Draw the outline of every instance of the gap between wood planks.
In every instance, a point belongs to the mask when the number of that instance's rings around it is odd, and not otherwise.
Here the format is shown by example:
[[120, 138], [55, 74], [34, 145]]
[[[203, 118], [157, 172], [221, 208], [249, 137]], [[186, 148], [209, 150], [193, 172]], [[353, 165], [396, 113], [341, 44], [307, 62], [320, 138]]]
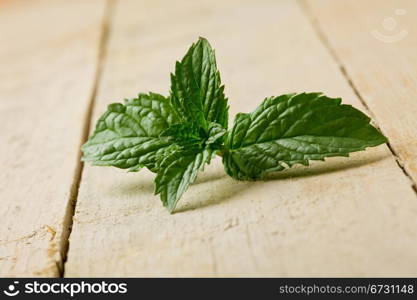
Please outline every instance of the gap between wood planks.
[[97, 62], [95, 73], [93, 80], [93, 85], [88, 104], [82, 131], [82, 135], [79, 147], [79, 151], [77, 159], [77, 163], [70, 192], [70, 199], [69, 199], [63, 224], [63, 228], [60, 247], [62, 255], [61, 257], [62, 261], [59, 268], [58, 265], [59, 277], [64, 277], [65, 273], [65, 264], [67, 260], [67, 256], [69, 249], [69, 239], [71, 234], [73, 222], [73, 218], [77, 201], [79, 188], [83, 172], [84, 164], [81, 160], [82, 155], [80, 147], [87, 141], [89, 136], [93, 111], [99, 85], [101, 80], [101, 76], [106, 55], [108, 41], [112, 18], [112, 14], [116, 0], [106, 0], [105, 10], [101, 26], [101, 30], [98, 48]]
[[[322, 30], [318, 21], [315, 17], [306, 0], [299, 0], [298, 2], [302, 10], [310, 21], [313, 29], [338, 66], [342, 74], [345, 78], [355, 94], [371, 116], [375, 121], [374, 115], [370, 108], [360, 93], [358, 89], [353, 82], [352, 78], [348, 73], [343, 63], [332, 46], [329, 40], [323, 30]], [[387, 145], [392, 155], [393, 155], [398, 166], [410, 182], [412, 188], [417, 196], [417, 183], [413, 181], [412, 177], [407, 171], [404, 166], [404, 164], [394, 147], [388, 141]], [[383, 130], [378, 127], [381, 131], [384, 134]]]

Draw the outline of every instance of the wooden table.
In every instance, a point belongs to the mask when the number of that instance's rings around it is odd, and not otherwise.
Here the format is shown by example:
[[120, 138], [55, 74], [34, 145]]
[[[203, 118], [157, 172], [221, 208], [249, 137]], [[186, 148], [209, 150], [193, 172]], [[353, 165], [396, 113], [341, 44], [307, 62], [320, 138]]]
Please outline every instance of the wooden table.
[[[361, 0], [243, 0], [215, 1], [103, 0], [2, 0], [0, 4], [0, 221], [0, 276], [405, 276], [417, 276], [417, 2], [413, 0], [391, 1]], [[168, 93], [170, 72], [189, 46], [199, 36], [207, 37], [216, 49], [218, 63], [230, 102], [232, 114], [251, 111], [265, 97], [288, 92], [321, 91], [330, 96], [339, 96], [349, 103], [367, 112], [390, 140], [389, 144], [355, 154], [350, 158], [335, 158], [275, 174], [269, 181], [237, 182], [226, 176], [219, 158], [212, 163], [183, 197], [178, 213], [170, 215], [153, 194], [153, 176], [150, 172], [128, 173], [120, 169], [85, 166], [80, 162], [80, 146], [87, 138], [91, 127], [109, 103], [136, 96], [138, 92]]]

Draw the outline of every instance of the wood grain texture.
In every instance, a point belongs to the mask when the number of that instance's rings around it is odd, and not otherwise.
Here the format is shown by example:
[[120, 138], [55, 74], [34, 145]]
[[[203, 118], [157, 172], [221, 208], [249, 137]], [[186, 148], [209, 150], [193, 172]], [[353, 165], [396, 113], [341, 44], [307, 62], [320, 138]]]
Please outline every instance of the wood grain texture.
[[104, 2], [100, 1], [60, 1], [8, 1], [0, 3], [0, 143], [0, 220], [0, 276], [58, 276], [62, 265], [62, 255], [68, 235], [68, 214], [71, 210], [74, 178], [80, 165], [78, 156], [84, 122], [93, 85], [97, 61], [97, 50], [103, 15]]
[[364, 1], [354, 0], [333, 1], [329, 0], [308, 0], [307, 4], [319, 27], [325, 37], [363, 99], [369, 106], [384, 133], [388, 136], [393, 149], [398, 156], [406, 171], [417, 184], [417, 1], [413, 0], [396, 1], [392, 0], [383, 1], [371, 0]]
[[[85, 167], [79, 193], [65, 274], [69, 276], [417, 276], [417, 200], [409, 182], [385, 145], [345, 158], [332, 158], [308, 168], [300, 167], [272, 175], [267, 182], [238, 182], [226, 177], [219, 158], [213, 162], [186, 193], [179, 205], [179, 211], [171, 216], [153, 193], [153, 174], [146, 171], [131, 174], [115, 168]], [[158, 1], [119, 1], [116, 6], [107, 57], [93, 118], [94, 123], [109, 103], [134, 96], [139, 92], [153, 91], [167, 94], [169, 86], [169, 72], [173, 70], [175, 60], [181, 58], [191, 43], [199, 36], [207, 37], [216, 49], [218, 63], [230, 102], [232, 115], [253, 110], [264, 97], [294, 91], [324, 91], [330, 96], [342, 96], [345, 102], [364, 109], [335, 62], [314, 31], [307, 17], [295, 1], [180, 1], [170, 2]]]

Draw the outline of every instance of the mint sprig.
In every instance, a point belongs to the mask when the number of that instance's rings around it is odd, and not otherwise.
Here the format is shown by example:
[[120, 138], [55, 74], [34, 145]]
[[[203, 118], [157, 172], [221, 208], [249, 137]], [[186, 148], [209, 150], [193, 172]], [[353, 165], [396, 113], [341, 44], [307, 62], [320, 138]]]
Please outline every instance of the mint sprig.
[[228, 119], [228, 107], [216, 62], [214, 51], [206, 39], [200, 38], [188, 51], [182, 60], [176, 63], [175, 73], [171, 75], [171, 90], [169, 98], [155, 93], [139, 94], [137, 98], [111, 104], [98, 121], [94, 133], [82, 147], [84, 161], [90, 162], [94, 165], [111, 166], [136, 171], [144, 167], [157, 174], [155, 181], [156, 186], [155, 193], [159, 194], [163, 204], [170, 212], [174, 211], [177, 203], [190, 184], [194, 182], [198, 174], [215, 154], [222, 156], [225, 169], [228, 175], [238, 180], [255, 180], [263, 177], [266, 173], [284, 170], [296, 164], [308, 165], [310, 160], [323, 160], [327, 157], [338, 156], [347, 156], [352, 152], [359, 151], [388, 142], [381, 132], [370, 124], [370, 118], [350, 105], [341, 104], [341, 100], [327, 97], [320, 93], [289, 94], [267, 98], [251, 113], [241, 113], [236, 116], [233, 127], [227, 131]]

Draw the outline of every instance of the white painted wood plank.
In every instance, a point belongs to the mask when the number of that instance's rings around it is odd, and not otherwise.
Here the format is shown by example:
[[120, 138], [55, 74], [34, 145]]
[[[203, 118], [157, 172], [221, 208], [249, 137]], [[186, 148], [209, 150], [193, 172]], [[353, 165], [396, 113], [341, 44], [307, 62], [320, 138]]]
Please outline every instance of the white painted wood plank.
[[79, 165], [79, 147], [83, 131], [83, 126], [93, 86], [97, 60], [97, 53], [105, 2], [101, 1], [85, 1], [81, 0], [69, 1], [10, 1], [0, 2], [0, 153], [0, 276], [58, 276], [62, 263], [62, 253], [65, 249], [68, 233], [68, 224], [67, 213], [71, 215], [72, 187]]
[[[308, 169], [301, 167], [273, 175], [270, 180], [258, 182], [238, 182], [226, 177], [219, 159], [209, 166], [181, 200], [180, 212], [170, 215], [152, 193], [154, 175], [148, 172], [130, 173], [118, 169], [86, 166], [80, 188], [65, 275], [70, 276], [417, 276], [417, 244], [417, 203], [414, 191], [385, 145], [347, 158], [333, 158], [324, 163], [316, 163]], [[199, 36], [206, 36], [216, 49], [219, 66], [230, 102], [232, 114], [253, 110], [264, 97], [292, 91], [322, 91], [331, 96], [342, 96], [347, 103], [363, 108], [333, 59], [316, 35], [304, 13], [295, 1], [170, 1], [119, 1], [115, 12], [107, 59], [93, 117], [95, 122], [107, 104], [148, 90], [167, 94], [169, 86], [169, 72], [173, 70], [175, 60], [181, 58], [191, 43]]]

